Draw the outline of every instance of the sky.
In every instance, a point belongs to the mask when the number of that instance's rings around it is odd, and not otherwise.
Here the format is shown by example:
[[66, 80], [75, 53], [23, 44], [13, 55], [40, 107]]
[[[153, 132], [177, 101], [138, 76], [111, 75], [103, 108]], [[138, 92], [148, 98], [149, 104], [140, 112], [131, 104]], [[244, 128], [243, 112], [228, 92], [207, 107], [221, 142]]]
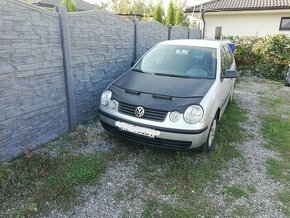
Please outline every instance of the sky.
[[[198, 4], [208, 2], [213, 0], [186, 0], [186, 7], [189, 7], [195, 5], [193, 4]], [[163, 7], [166, 9], [167, 8], [170, 1], [171, 0], [162, 0], [163, 4]], [[83, 0], [92, 4], [97, 4], [101, 1], [99, 0]], [[154, 4], [156, 2], [157, 5], [158, 0], [153, 0]], [[143, 0], [145, 1], [147, 0]]]

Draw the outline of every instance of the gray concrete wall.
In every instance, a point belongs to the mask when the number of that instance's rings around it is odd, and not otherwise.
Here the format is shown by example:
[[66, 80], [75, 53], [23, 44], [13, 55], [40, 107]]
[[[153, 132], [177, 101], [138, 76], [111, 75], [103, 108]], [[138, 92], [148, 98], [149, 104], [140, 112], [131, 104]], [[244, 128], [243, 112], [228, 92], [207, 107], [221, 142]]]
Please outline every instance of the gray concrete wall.
[[81, 121], [89, 118], [95, 115], [99, 101], [99, 97], [103, 89], [111, 83], [116, 78], [129, 69], [130, 64], [133, 60], [134, 46], [134, 24], [116, 15], [103, 11], [93, 11], [89, 12], [82, 12], [71, 14], [68, 17], [71, 45], [72, 69], [73, 72], [76, 104], [77, 121]]
[[201, 31], [194, 29], [189, 29], [189, 39], [200, 39], [201, 37]]
[[67, 116], [63, 68], [63, 59], [61, 45], [61, 40], [58, 13], [49, 12], [14, 0], [1, 0], [0, 3], [0, 160], [10, 159], [21, 153], [25, 147], [33, 148], [37, 145], [48, 141], [58, 136], [68, 130], [67, 123]]
[[137, 25], [137, 59], [139, 58], [145, 53], [152, 47], [158, 43], [162, 41], [164, 41], [168, 39], [168, 27], [156, 21], [148, 21], [146, 22], [138, 22]]
[[179, 39], [188, 39], [188, 28], [187, 28], [183, 26], [177, 25], [178, 26], [174, 26], [172, 27], [170, 39], [172, 40]]
[[[67, 13], [62, 9], [57, 12], [52, 12], [15, 0], [0, 0], [0, 161], [11, 159], [21, 154], [25, 148], [34, 149], [38, 145], [55, 138], [74, 126], [73, 122], [79, 123], [95, 115], [98, 107], [99, 99], [102, 90], [116, 78], [129, 69], [130, 62], [133, 61], [135, 51], [137, 57], [141, 57], [146, 51], [159, 42], [168, 39], [168, 27], [154, 21], [138, 23], [134, 30], [134, 23], [126, 20], [116, 15], [102, 11]], [[188, 38], [188, 32], [186, 28], [172, 27], [172, 38]]]

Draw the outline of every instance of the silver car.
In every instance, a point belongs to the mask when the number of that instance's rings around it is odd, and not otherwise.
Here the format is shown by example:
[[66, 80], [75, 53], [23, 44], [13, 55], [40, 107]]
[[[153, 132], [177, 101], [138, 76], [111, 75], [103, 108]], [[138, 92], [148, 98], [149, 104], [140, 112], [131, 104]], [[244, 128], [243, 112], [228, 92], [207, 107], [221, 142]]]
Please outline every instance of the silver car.
[[131, 69], [116, 80], [102, 93], [99, 108], [99, 116], [103, 127], [118, 136], [141, 144], [170, 149], [184, 150], [201, 147], [207, 152], [214, 147], [214, 140], [217, 124], [223, 114], [228, 103], [232, 99], [235, 80], [237, 76], [236, 66], [233, 54], [227, 43], [222, 41], [196, 40], [173, 40], [159, 43], [144, 55]]

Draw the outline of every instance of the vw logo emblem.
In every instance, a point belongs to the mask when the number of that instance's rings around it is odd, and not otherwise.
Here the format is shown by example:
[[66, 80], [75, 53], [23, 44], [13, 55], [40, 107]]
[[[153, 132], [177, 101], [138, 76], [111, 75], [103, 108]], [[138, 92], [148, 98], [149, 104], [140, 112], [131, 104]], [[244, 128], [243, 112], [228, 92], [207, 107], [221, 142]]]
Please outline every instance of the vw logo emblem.
[[140, 118], [144, 116], [145, 111], [143, 107], [139, 106], [135, 109], [135, 116]]

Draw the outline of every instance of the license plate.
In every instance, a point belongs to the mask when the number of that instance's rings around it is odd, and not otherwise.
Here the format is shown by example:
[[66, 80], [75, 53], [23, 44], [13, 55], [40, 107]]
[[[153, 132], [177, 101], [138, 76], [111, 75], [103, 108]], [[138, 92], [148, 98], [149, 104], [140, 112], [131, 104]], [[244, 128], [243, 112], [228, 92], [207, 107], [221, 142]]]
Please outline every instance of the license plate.
[[152, 129], [141, 127], [133, 125], [118, 121], [116, 121], [115, 124], [116, 126], [125, 131], [140, 135], [145, 136], [152, 138], [153, 138], [160, 135], [160, 131]]

